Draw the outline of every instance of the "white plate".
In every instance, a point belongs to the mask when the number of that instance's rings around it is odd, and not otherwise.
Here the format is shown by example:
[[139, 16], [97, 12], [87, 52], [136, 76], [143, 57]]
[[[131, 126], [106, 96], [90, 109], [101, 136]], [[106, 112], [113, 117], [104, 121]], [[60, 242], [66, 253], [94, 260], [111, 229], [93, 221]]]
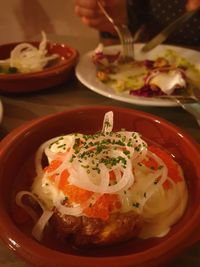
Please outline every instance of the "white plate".
[[[138, 96], [133, 96], [126, 92], [117, 93], [112, 89], [107, 86], [101, 82], [96, 78], [96, 66], [92, 63], [91, 56], [95, 51], [91, 51], [81, 57], [79, 62], [76, 68], [76, 75], [80, 82], [93, 91], [104, 96], [121, 101], [129, 103], [141, 105], [156, 106], [176, 106], [178, 105], [174, 102], [166, 99], [150, 98]], [[193, 50], [180, 47], [173, 46], [167, 45], [160, 45], [155, 48], [151, 51], [147, 53], [141, 52], [141, 47], [142, 49], [143, 44], [135, 44], [135, 58], [139, 60], [148, 59], [154, 59], [160, 55], [161, 55], [168, 49], [172, 49], [178, 54], [182, 57], [187, 58], [192, 64], [193, 62], [200, 71], [200, 52]], [[117, 46], [105, 47], [107, 53], [121, 50], [118, 44]]]

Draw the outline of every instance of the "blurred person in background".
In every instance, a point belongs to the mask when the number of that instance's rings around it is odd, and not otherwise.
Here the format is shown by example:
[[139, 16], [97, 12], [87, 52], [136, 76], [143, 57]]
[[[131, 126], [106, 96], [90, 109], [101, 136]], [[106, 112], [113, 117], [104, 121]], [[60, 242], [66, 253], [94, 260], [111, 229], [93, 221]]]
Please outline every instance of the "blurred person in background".
[[0, 44], [4, 43], [13, 42], [23, 41], [40, 40], [41, 36], [41, 31], [44, 31], [46, 34], [58, 36], [63, 36], [64, 41], [66, 36], [70, 36], [74, 37], [79, 36], [83, 36], [84, 38], [91, 37], [98, 39], [98, 34], [95, 30], [84, 25], [77, 16], [76, 17], [73, 11], [74, 7], [74, 0], [59, 0], [55, 1], [45, 0], [14, 0], [4, 1], [2, 0], [1, 3], [0, 24]]
[[[179, 16], [183, 14], [184, 12], [198, 8], [200, 5], [200, 0], [161, 0], [163, 1], [155, 0], [104, 0], [102, 2], [109, 14], [117, 21], [128, 25], [133, 34], [137, 32], [139, 28], [143, 30], [139, 40], [141, 42], [146, 42], [158, 33], [169, 24], [175, 20]], [[83, 23], [99, 31], [102, 38], [110, 38], [114, 40], [117, 38], [116, 33], [110, 22], [106, 18], [99, 8], [96, 0], [75, 0], [75, 14], [80, 17]], [[169, 37], [166, 42], [172, 44], [190, 46], [200, 46], [200, 10], [198, 12]]]

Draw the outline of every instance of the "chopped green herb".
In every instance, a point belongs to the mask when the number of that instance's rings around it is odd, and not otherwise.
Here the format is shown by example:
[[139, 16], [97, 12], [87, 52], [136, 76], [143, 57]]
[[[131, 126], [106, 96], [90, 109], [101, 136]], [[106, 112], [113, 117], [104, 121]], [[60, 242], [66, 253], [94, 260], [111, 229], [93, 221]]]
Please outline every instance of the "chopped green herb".
[[66, 146], [66, 144], [62, 144], [62, 145], [57, 146], [57, 148], [65, 148]]
[[125, 150], [122, 152], [126, 155], [130, 155], [130, 151], [129, 150]]
[[157, 169], [162, 169], [163, 167], [163, 165], [161, 165], [157, 167], [159, 168]]
[[133, 207], [138, 208], [139, 208], [140, 204], [139, 202], [136, 202], [132, 204]]
[[159, 181], [157, 178], [154, 182], [155, 186]]

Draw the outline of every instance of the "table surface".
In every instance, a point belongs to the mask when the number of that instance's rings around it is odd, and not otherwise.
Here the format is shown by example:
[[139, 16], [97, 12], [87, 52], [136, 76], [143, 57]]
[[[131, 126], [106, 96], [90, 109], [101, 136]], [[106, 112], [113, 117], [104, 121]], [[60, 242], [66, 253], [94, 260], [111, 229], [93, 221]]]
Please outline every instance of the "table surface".
[[[27, 94], [13, 95], [2, 95], [1, 100], [3, 104], [4, 113], [2, 122], [0, 126], [0, 137], [2, 138], [13, 129], [27, 121], [38, 117], [72, 108], [93, 105], [108, 105], [117, 106], [140, 110], [153, 114], [158, 115], [177, 125], [191, 135], [196, 141], [200, 143], [200, 129], [197, 123], [193, 117], [185, 111], [179, 107], [155, 107], [141, 106], [120, 102], [97, 94], [84, 86], [73, 76], [66, 84], [46, 90]], [[82, 54], [90, 50], [94, 49], [98, 42], [98, 40], [87, 38], [82, 38], [80, 41], [78, 37], [68, 36], [57, 36], [49, 35], [48, 38], [53, 41], [65, 42], [74, 47]], [[168, 265], [168, 267], [187, 267], [200, 266], [200, 242], [178, 257], [175, 261]], [[2, 244], [0, 244], [0, 267], [28, 267], [29, 265], [23, 262], [18, 258]]]

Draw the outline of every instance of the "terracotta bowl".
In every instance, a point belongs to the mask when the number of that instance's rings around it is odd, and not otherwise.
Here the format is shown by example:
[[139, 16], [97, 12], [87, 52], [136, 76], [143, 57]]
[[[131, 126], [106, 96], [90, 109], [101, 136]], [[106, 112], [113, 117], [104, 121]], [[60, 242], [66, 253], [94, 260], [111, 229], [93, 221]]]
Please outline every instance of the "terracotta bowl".
[[[21, 74], [23, 73], [9, 74], [0, 74], [0, 91], [7, 93], [13, 93], [30, 92], [48, 88], [61, 84], [68, 80], [71, 75], [76, 64], [78, 60], [78, 54], [77, 50], [67, 45], [68, 44], [48, 43], [48, 51], [50, 55], [55, 53], [59, 55], [60, 59], [56, 61], [51, 66], [44, 68], [44, 70], [36, 72]], [[0, 45], [0, 59], [5, 59], [10, 57], [10, 53], [13, 48], [20, 43], [11, 43], [7, 44]], [[38, 47], [39, 42], [27, 42], [37, 47]]]
[[[200, 203], [199, 199], [200, 191], [200, 152], [199, 145], [183, 131], [172, 124], [160, 118], [140, 111], [106, 106], [95, 107], [91, 106], [67, 111], [39, 118], [29, 122], [11, 132], [0, 144], [0, 163], [1, 167], [0, 172], [0, 236], [6, 246], [19, 256], [34, 266], [53, 267], [101, 267], [103, 266], [108, 267], [112, 266], [119, 267], [145, 267], [162, 266], [180, 253], [186, 248], [196, 242], [200, 237], [200, 231], [198, 231], [200, 220]], [[21, 226], [15, 223], [15, 218], [12, 211], [13, 195], [13, 190], [17, 191], [20, 187], [22, 183], [30, 184], [30, 177], [33, 170], [34, 154], [41, 143], [51, 138], [65, 133], [78, 132], [88, 133], [95, 132], [101, 129], [102, 122], [105, 112], [113, 109], [114, 115], [114, 130], [123, 128], [140, 132], [146, 140], [151, 140], [166, 149], [174, 155], [183, 168], [187, 181], [189, 193], [189, 201], [185, 214], [177, 224], [173, 226], [169, 234], [161, 238], [152, 238], [148, 240], [142, 240], [136, 239], [113, 246], [98, 248], [77, 250], [70, 246], [63, 247], [59, 245], [53, 240], [49, 240], [46, 245], [40, 244], [34, 240], [24, 226]]]

